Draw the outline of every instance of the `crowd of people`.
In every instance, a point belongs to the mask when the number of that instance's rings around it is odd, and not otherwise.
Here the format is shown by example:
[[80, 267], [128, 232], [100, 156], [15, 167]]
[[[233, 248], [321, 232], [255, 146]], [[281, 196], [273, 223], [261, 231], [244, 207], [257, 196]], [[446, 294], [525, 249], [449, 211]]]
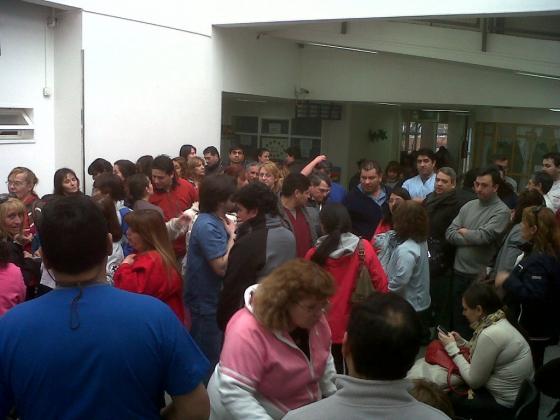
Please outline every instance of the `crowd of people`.
[[[212, 145], [199, 156], [194, 145], [183, 145], [176, 159], [165, 155], [140, 157], [137, 161], [94, 159], [87, 171], [93, 178], [93, 191], [84, 191], [74, 170], [62, 167], [54, 173], [52, 193], [39, 198], [34, 189], [39, 181], [31, 169], [17, 166], [7, 175], [8, 192], [0, 195], [0, 418], [10, 415], [25, 418], [202, 418], [225, 419], [372, 418], [410, 415], [416, 418], [510, 418], [520, 385], [542, 366], [546, 347], [558, 343], [560, 311], [560, 153], [548, 153], [543, 158], [543, 170], [534, 173], [523, 191], [509, 174], [507, 158], [496, 154], [487, 167], [463, 173], [461, 182], [443, 153], [424, 148], [413, 153], [414, 168], [390, 161], [384, 170], [376, 160], [362, 159], [346, 190], [338, 181], [325, 155], [303, 162], [297, 148], [287, 148], [285, 161], [273, 162], [269, 150], [260, 148], [250, 162], [241, 146], [230, 147], [227, 162]], [[458, 368], [469, 397], [445, 392], [433, 384], [405, 379], [421, 347], [437, 339]], [[367, 296], [355, 297], [364, 277], [368, 288]]]

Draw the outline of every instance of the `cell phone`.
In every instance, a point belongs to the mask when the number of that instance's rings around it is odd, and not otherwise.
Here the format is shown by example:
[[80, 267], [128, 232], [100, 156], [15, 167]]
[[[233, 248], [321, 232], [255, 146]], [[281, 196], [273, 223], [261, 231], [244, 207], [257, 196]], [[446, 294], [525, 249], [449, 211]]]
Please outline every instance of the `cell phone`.
[[449, 332], [444, 328], [440, 325], [439, 325], [436, 327], [438, 331], [445, 335], [449, 335]]

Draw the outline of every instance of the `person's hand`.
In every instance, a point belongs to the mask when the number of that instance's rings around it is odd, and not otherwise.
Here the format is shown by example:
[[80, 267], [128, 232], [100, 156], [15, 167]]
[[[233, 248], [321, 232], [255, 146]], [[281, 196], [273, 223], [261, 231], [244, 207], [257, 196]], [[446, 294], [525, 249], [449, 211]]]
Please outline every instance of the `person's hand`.
[[26, 251], [23, 251], [23, 254], [24, 258], [33, 258], [33, 256], [30, 252]]
[[458, 233], [462, 235], [463, 237], [468, 231], [468, 229], [466, 228], [460, 228], [459, 230], [458, 228]]
[[314, 160], [315, 164], [317, 164], [326, 161], [328, 159], [326, 155], [318, 155]]
[[455, 336], [454, 337], [453, 333], [447, 334], [445, 334], [440, 331], [438, 331], [438, 337], [439, 339], [445, 347], [448, 344], [456, 341]]
[[235, 239], [235, 233], [236, 227], [235, 223], [227, 218], [227, 215], [223, 220], [224, 226], [227, 232], [229, 238], [231, 238]]
[[23, 246], [31, 242], [33, 238], [33, 235], [27, 230], [20, 234], [16, 234], [14, 237], [14, 241]]
[[192, 222], [192, 218], [188, 213], [184, 212], [178, 217], [178, 221], [181, 226], [183, 229], [187, 227]]
[[136, 254], [130, 254], [126, 257], [125, 257], [122, 263], [132, 264], [135, 260], [136, 256]]
[[508, 278], [510, 273], [505, 271], [501, 271], [496, 274], [496, 275], [494, 283], [496, 288], [502, 287], [502, 286]]

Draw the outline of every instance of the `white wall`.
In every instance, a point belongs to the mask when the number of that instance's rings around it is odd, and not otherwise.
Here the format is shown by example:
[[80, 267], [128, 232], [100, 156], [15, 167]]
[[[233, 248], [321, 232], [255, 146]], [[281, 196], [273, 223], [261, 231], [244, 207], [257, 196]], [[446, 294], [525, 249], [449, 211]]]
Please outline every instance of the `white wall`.
[[84, 78], [86, 165], [99, 156], [111, 161], [121, 158], [133, 160], [144, 154], [162, 154], [177, 155], [182, 144], [190, 143], [200, 149], [206, 145], [219, 145], [221, 96], [214, 84], [211, 39], [197, 34], [83, 12]]
[[0, 191], [4, 192], [8, 189], [4, 183], [10, 170], [16, 166], [25, 166], [33, 170], [39, 179], [39, 184], [36, 190], [40, 195], [52, 192], [52, 178], [54, 170], [54, 148], [53, 97], [46, 98], [42, 95], [45, 84], [53, 87], [53, 37], [52, 30], [46, 28], [46, 21], [49, 10], [46, 8], [13, 0], [0, 1], [0, 40], [2, 48], [0, 59], [0, 107], [20, 107], [33, 108], [34, 142], [30, 144], [0, 144]]
[[85, 179], [86, 175], [83, 170], [82, 126], [81, 121], [82, 97], [82, 71], [81, 54], [82, 40], [81, 36], [82, 28], [80, 11], [62, 11], [57, 14], [57, 24], [54, 30], [55, 37], [54, 60], [54, 69], [55, 73], [54, 84], [55, 113], [54, 117], [55, 131], [55, 168], [66, 167], [73, 168], [81, 180]]

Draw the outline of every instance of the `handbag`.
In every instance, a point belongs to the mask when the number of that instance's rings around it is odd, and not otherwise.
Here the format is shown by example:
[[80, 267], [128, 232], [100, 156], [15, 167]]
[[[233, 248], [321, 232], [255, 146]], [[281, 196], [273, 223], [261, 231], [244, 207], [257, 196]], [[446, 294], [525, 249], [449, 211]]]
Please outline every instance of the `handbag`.
[[359, 263], [356, 280], [353, 292], [351, 296], [351, 303], [356, 304], [364, 301], [370, 296], [376, 292], [375, 288], [373, 287], [371, 275], [370, 275], [369, 271], [364, 263], [365, 257], [365, 252], [362, 240], [360, 240], [358, 244], [358, 253]]
[[[447, 370], [447, 382], [449, 389], [450, 389], [457, 394], [462, 396], [467, 395], [468, 391], [460, 391], [456, 390], [451, 381], [452, 375], [460, 375], [459, 369], [451, 357], [449, 356], [442, 343], [438, 338], [429, 343], [426, 349], [425, 356], [425, 361], [430, 364], [435, 365], [439, 365]], [[463, 346], [459, 348], [460, 353], [464, 356], [467, 361], [470, 361], [470, 352], [469, 347]]]

